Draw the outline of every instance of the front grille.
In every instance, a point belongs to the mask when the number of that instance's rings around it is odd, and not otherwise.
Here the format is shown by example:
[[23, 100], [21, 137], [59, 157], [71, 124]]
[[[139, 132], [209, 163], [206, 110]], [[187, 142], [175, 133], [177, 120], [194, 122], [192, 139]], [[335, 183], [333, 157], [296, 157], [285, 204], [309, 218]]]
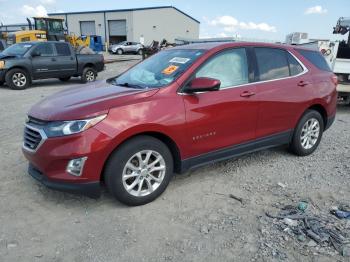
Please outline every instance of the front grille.
[[43, 138], [40, 133], [40, 132], [35, 129], [34, 129], [29, 126], [25, 126], [24, 133], [24, 147], [31, 150], [36, 150], [41, 142]]

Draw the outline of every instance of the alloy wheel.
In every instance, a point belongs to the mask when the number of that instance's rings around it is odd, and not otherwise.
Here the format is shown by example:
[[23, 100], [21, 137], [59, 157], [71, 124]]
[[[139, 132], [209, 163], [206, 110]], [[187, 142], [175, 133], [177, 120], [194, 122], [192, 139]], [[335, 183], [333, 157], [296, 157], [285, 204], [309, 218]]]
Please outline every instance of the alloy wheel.
[[89, 82], [91, 82], [95, 80], [95, 75], [93, 71], [90, 70], [86, 72], [86, 80]]
[[25, 86], [27, 82], [27, 78], [26, 77], [23, 73], [19, 72], [13, 74], [12, 79], [13, 84], [17, 87], [21, 87]]
[[152, 193], [160, 186], [164, 179], [166, 170], [166, 166], [165, 161], [162, 155], [155, 151], [151, 150], [143, 150], [133, 155], [127, 162], [123, 170], [122, 179], [125, 190], [131, 195], [138, 197], [143, 197], [148, 195]]
[[320, 125], [319, 121], [315, 118], [310, 118], [312, 119], [307, 120], [302, 128], [300, 137], [300, 141], [303, 148], [308, 150], [315, 146], [316, 142], [317, 143], [320, 133]]

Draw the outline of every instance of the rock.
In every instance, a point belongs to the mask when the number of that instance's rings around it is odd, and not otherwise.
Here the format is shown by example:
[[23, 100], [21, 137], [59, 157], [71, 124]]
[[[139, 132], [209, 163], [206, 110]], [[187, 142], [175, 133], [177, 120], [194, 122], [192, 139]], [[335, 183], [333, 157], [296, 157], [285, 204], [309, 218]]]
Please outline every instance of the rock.
[[303, 242], [307, 241], [306, 240], [305, 236], [303, 235], [298, 235], [297, 237], [298, 241]]
[[276, 184], [282, 188], [286, 188], [286, 185], [280, 182], [279, 182]]
[[209, 232], [209, 231], [208, 227], [204, 226], [201, 226], [200, 231], [201, 233], [208, 234]]
[[8, 249], [15, 248], [18, 246], [18, 242], [16, 241], [12, 241], [7, 243], [7, 247]]
[[33, 257], [39, 258], [43, 257], [43, 254], [38, 254]]
[[350, 246], [348, 245], [349, 246], [344, 246], [342, 252], [342, 256], [346, 257], [350, 257]]
[[308, 247], [316, 247], [317, 245], [317, 244], [314, 240], [310, 240], [307, 244]]
[[283, 221], [286, 225], [293, 227], [299, 226], [298, 225], [298, 221], [287, 218], [284, 218]]

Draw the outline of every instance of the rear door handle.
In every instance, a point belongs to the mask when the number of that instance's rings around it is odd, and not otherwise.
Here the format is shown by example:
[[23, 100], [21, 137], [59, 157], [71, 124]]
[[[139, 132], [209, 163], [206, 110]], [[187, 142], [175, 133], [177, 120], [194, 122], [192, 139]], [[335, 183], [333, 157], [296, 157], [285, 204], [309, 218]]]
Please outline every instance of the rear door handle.
[[250, 97], [255, 95], [255, 93], [251, 91], [245, 91], [239, 95], [242, 97]]
[[56, 61], [56, 58], [51, 58], [51, 61]]
[[302, 87], [306, 86], [310, 84], [310, 82], [306, 81], [302, 81], [304, 80], [298, 82], [300, 83], [296, 84], [301, 87]]

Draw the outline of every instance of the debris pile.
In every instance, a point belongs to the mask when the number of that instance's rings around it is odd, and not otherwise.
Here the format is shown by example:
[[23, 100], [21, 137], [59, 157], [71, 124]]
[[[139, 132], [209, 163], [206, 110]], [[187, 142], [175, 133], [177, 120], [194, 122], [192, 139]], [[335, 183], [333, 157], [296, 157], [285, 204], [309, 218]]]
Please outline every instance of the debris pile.
[[[273, 233], [269, 232], [269, 236], [277, 232], [282, 232], [282, 237], [275, 236], [276, 240], [279, 238], [285, 242], [290, 239], [293, 239], [296, 244], [302, 249], [305, 256], [305, 250], [312, 248], [308, 251], [314, 254], [320, 253], [331, 255], [335, 255], [337, 251], [341, 256], [350, 257], [350, 213], [346, 207], [333, 208], [330, 212], [319, 212], [315, 209], [311, 210], [306, 200], [293, 205], [282, 206], [274, 215], [270, 212], [266, 212], [266, 216], [267, 220], [265, 224], [270, 226], [270, 232], [271, 228], [277, 230]], [[265, 245], [271, 248], [273, 254], [285, 247], [285, 245], [278, 241], [271, 241], [274, 243], [265, 243]], [[273, 240], [273, 237], [268, 237], [268, 239]]]

